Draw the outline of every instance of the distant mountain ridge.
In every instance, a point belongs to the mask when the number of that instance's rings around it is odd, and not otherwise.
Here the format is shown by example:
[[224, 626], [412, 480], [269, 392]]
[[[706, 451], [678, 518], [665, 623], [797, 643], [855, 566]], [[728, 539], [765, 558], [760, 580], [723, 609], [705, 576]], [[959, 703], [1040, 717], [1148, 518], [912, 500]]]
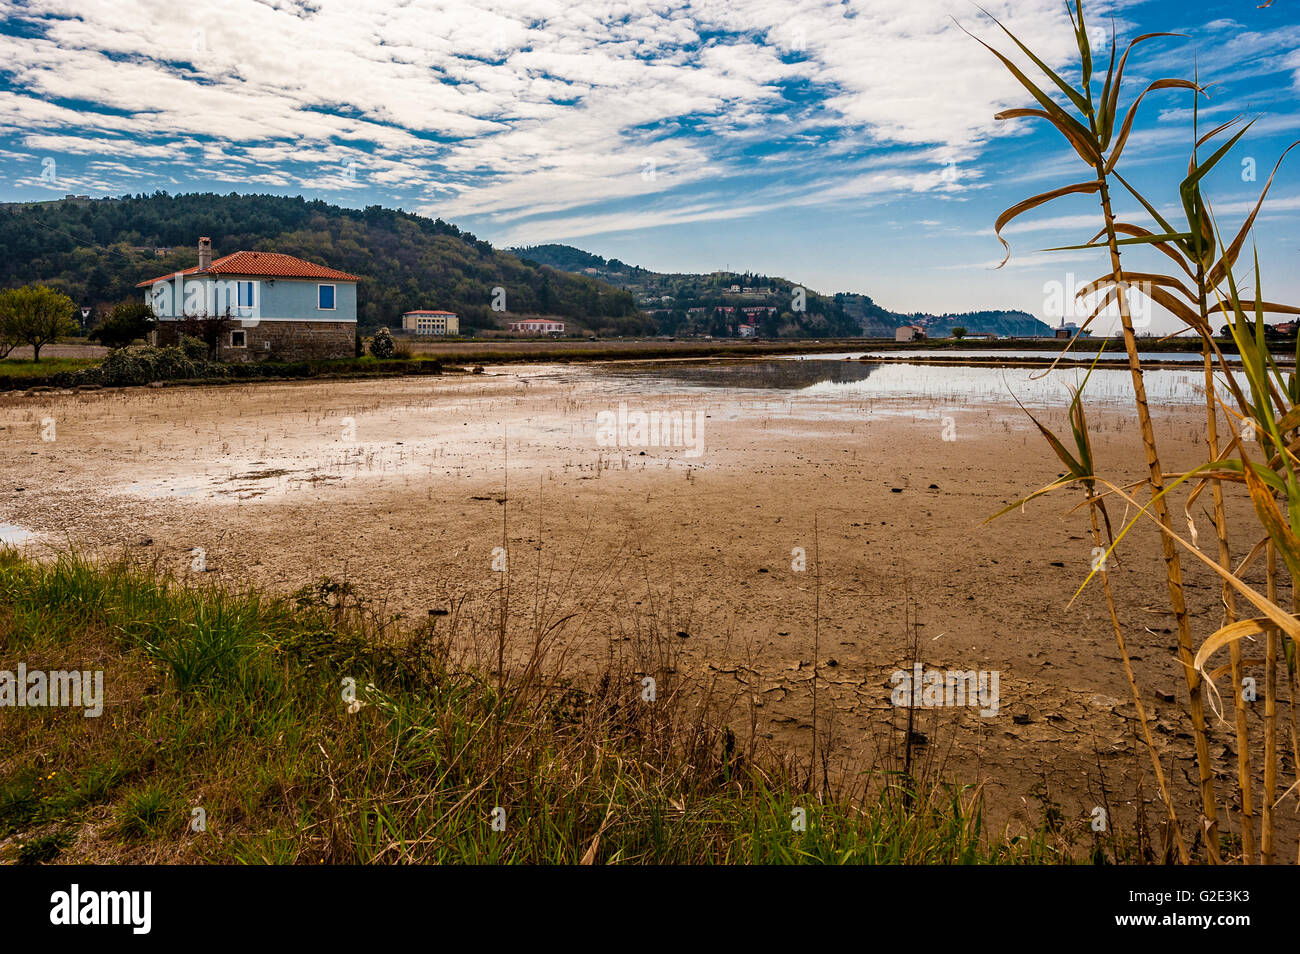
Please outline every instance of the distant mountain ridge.
[[[737, 285], [742, 289], [791, 289], [799, 286], [787, 279], [777, 279], [745, 273], [716, 272], [707, 274], [687, 273], [659, 273], [567, 245], [547, 244], [510, 249], [522, 260], [596, 278], [633, 292], [643, 310], [668, 311], [664, 306], [674, 304], [684, 289], [694, 293], [698, 300], [701, 288], [718, 291], [724, 298], [735, 293], [722, 290]], [[931, 337], [947, 337], [953, 327], [963, 327], [969, 332], [1025, 337], [1046, 337], [1055, 334], [1051, 327], [1029, 313], [1018, 310], [986, 310], [955, 314], [899, 313], [883, 308], [866, 295], [840, 292], [828, 297], [808, 292], [809, 298], [827, 303], [828, 311], [838, 315], [837, 324], [852, 328], [845, 333], [876, 337], [893, 337], [899, 325], [915, 324], [924, 327]], [[743, 292], [733, 295], [738, 301], [746, 296]]]
[[964, 327], [967, 332], [990, 333], [1015, 337], [1051, 337], [1056, 333], [1052, 327], [1026, 312], [1018, 310], [986, 310], [938, 316], [928, 315], [911, 316], [912, 322], [924, 326], [931, 337], [948, 337], [954, 327]]

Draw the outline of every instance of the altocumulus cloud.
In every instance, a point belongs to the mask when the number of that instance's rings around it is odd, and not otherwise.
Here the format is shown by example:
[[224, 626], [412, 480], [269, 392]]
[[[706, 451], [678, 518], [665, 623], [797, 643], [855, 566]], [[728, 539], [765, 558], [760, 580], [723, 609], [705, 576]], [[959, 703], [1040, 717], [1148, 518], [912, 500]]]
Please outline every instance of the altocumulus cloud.
[[[197, 6], [142, 0], [0, 0], [0, 148], [30, 161], [12, 163], [11, 187], [60, 191], [86, 183], [121, 192], [173, 181], [190, 188], [270, 186], [327, 191], [462, 218], [494, 221], [520, 239], [562, 227], [571, 234], [703, 218], [728, 219], [760, 207], [804, 206], [843, 197], [963, 188], [963, 177], [940, 173], [976, 158], [992, 131], [990, 114], [1021, 95], [953, 20], [980, 24], [967, 0], [832, 0], [685, 2], [652, 5], [601, 0], [572, 4], [549, 0], [390, 3], [386, 0], [320, 0], [310, 3], [213, 0]], [[994, 0], [987, 6], [1051, 61], [1064, 62], [1070, 53], [1060, 0]], [[40, 160], [57, 157], [68, 180], [42, 182]], [[761, 196], [719, 185], [750, 178], [767, 183]], [[114, 159], [92, 169], [76, 157]], [[803, 186], [788, 177], [792, 163], [798, 166]]]

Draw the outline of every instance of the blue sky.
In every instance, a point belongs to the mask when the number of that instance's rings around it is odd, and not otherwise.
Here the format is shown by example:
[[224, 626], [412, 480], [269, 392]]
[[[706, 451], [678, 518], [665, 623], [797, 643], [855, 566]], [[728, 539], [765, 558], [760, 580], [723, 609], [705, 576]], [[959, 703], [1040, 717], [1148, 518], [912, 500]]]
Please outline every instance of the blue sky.
[[[991, 224], [1000, 210], [1029, 195], [1088, 177], [1076, 157], [1045, 124], [993, 122], [993, 112], [1028, 100], [987, 52], [958, 29], [955, 20], [1006, 51], [1010, 43], [968, 0], [724, 0], [643, 4], [624, 0], [534, 0], [394, 3], [390, 0], [214, 0], [193, 4], [132, 0], [0, 0], [0, 201], [167, 190], [300, 194], [352, 206], [380, 204], [443, 217], [500, 246], [558, 241], [660, 270], [747, 269], [791, 277], [819, 291], [862, 291], [889, 308], [940, 312], [1017, 306], [1055, 323], [1063, 294], [1103, 271], [1096, 253], [1040, 253], [1039, 248], [1083, 242], [1095, 231], [1096, 199], [1074, 197], [1029, 214], [1005, 232], [1015, 254], [1004, 269]], [[1202, 108], [1209, 124], [1243, 113], [1259, 122], [1207, 185], [1224, 229], [1236, 230], [1283, 149], [1300, 134], [1300, 1], [1109, 0], [1086, 7], [1092, 26], [1128, 39], [1157, 29], [1189, 34], [1140, 46], [1126, 72], [1125, 101], [1160, 76], [1199, 76], [1214, 85]], [[1172, 213], [1191, 144], [1190, 92], [1154, 92], [1145, 101], [1124, 160], [1131, 180]], [[1300, 301], [1300, 153], [1298, 149], [1283, 166], [1255, 228], [1269, 298]], [[985, 5], [1052, 64], [1078, 74], [1063, 5], [1057, 0], [996, 0]], [[1152, 330], [1173, 330], [1172, 318], [1156, 313]], [[1120, 210], [1142, 223], [1136, 203], [1121, 200]]]

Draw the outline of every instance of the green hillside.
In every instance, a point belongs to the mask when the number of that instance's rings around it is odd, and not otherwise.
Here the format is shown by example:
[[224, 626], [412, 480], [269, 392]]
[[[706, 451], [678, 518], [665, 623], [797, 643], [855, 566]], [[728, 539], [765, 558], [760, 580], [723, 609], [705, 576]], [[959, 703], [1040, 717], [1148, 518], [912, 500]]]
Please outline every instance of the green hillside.
[[[243, 249], [282, 252], [364, 276], [359, 288], [359, 319], [364, 329], [399, 325], [402, 312], [418, 308], [438, 308], [459, 312], [464, 329], [490, 328], [515, 314], [547, 314], [567, 317], [578, 327], [606, 333], [636, 334], [653, 330], [653, 324], [640, 315], [630, 294], [603, 281], [521, 261], [447, 222], [374, 206], [358, 211], [317, 201], [267, 195], [159, 194], [84, 201], [60, 201], [0, 206], [0, 289], [39, 281], [56, 287], [80, 303], [101, 306], [137, 296], [136, 282], [197, 264], [197, 237], [211, 236], [216, 257]], [[492, 312], [493, 288], [506, 289], [506, 313]]]
[[[789, 279], [751, 273], [714, 272], [709, 274], [656, 272], [565, 245], [551, 244], [511, 249], [524, 260], [602, 280], [633, 293], [640, 309], [652, 312], [662, 332], [675, 333], [695, 331], [725, 333], [717, 319], [702, 321], [692, 319], [692, 307], [771, 305], [779, 311], [762, 329], [764, 336], [842, 336], [893, 337], [899, 324], [918, 324], [926, 327], [932, 337], [946, 336], [952, 327], [964, 327], [970, 332], [984, 332], [1021, 337], [1052, 336], [1052, 328], [1024, 311], [996, 310], [937, 316], [924, 313], [899, 313], [883, 308], [865, 294], [837, 293], [828, 297], [809, 290], [806, 294], [806, 310], [800, 314], [791, 309], [791, 293], [799, 284]], [[739, 285], [739, 295], [731, 290]]]
[[[523, 260], [604, 281], [632, 293], [640, 310], [655, 321], [660, 334], [710, 334], [723, 337], [735, 335], [741, 309], [772, 309], [757, 320], [761, 337], [845, 337], [863, 334], [862, 325], [835, 299], [806, 289], [787, 278], [747, 272], [660, 273], [564, 245], [551, 244], [511, 249]], [[718, 309], [735, 308], [732, 313], [720, 313]]]
[[990, 311], [976, 311], [957, 314], [912, 316], [913, 322], [924, 325], [931, 337], [947, 336], [953, 327], [964, 327], [969, 332], [988, 332], [1015, 337], [1052, 337], [1055, 331], [1042, 321], [1025, 312], [1016, 310], [1010, 311], [994, 310]]
[[[114, 198], [0, 205], [0, 289], [38, 282], [53, 286], [79, 303], [101, 308], [137, 295], [136, 282], [197, 264], [197, 237], [211, 236], [216, 257], [243, 249], [283, 252], [363, 276], [358, 292], [361, 329], [398, 326], [403, 312], [421, 307], [457, 311], [466, 332], [496, 328], [513, 316], [544, 314], [567, 318], [570, 330], [612, 335], [737, 335], [742, 322], [755, 322], [762, 337], [891, 336], [899, 323], [922, 323], [936, 336], [959, 324], [969, 330], [1021, 335], [1051, 334], [1048, 327], [1024, 312], [982, 312], [952, 316], [906, 315], [885, 310], [863, 294], [822, 295], [786, 278], [750, 273], [660, 273], [564, 245], [551, 244], [503, 251], [442, 220], [374, 206], [359, 210], [293, 197], [209, 193], [178, 195], [162, 193]], [[505, 312], [492, 311], [495, 288], [505, 289]]]

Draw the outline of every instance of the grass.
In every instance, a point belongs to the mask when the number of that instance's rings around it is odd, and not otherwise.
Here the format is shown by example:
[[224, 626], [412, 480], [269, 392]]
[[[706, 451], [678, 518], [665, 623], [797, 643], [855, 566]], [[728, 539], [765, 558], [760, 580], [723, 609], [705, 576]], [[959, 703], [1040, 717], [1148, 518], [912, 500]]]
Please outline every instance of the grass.
[[416, 630], [398, 633], [344, 586], [309, 587], [290, 599], [173, 583], [125, 562], [99, 564], [71, 554], [38, 564], [0, 550], [0, 668], [97, 668], [105, 671], [105, 709], [100, 719], [67, 709], [0, 709], [0, 730], [7, 741], [0, 766], [0, 859], [25, 861], [309, 863], [996, 863], [1068, 861], [1070, 843], [1055, 826], [1015, 839], [991, 835], [983, 825], [980, 791], [888, 767], [820, 787], [793, 756], [747, 752], [721, 714], [664, 678], [656, 704], [642, 701], [640, 677], [613, 670], [585, 689], [550, 680], [530, 665], [498, 681], [496, 674], [454, 667], [436, 618]]
[[100, 358], [63, 358], [47, 357], [38, 362], [31, 359], [8, 358], [0, 359], [0, 378], [29, 379], [44, 378], [62, 372], [71, 372], [94, 366], [99, 363]]

